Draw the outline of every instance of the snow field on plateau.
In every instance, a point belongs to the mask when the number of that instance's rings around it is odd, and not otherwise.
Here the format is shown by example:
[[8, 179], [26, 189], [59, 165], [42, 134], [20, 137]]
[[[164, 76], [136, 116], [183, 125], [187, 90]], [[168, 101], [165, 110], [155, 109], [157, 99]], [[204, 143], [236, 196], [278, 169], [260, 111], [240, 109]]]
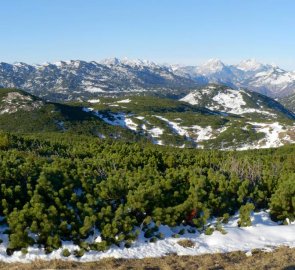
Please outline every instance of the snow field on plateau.
[[[250, 96], [246, 91], [240, 90], [226, 89], [224, 93], [219, 91], [214, 96], [210, 98], [207, 108], [214, 111], [219, 111], [239, 115], [250, 113], [258, 113], [266, 115], [275, 116], [274, 114], [264, 110], [262, 106], [260, 109], [251, 108], [247, 107], [247, 104], [243, 98], [243, 94]], [[195, 91], [190, 93], [180, 100], [188, 103], [192, 105], [197, 105], [201, 102], [205, 95], [211, 95], [214, 90], [215, 92], [215, 86], [210, 86], [206, 88], [199, 91]]]
[[[160, 116], [155, 116], [159, 119], [167, 123], [172, 129], [175, 133], [181, 136], [185, 136], [189, 138], [193, 137], [195, 137], [191, 139], [195, 141], [195, 142], [199, 142], [211, 139], [213, 138], [212, 130], [211, 126], [208, 126], [204, 128], [200, 127], [202, 126], [195, 125], [190, 127], [180, 126], [177, 122], [171, 121], [165, 118]], [[225, 130], [224, 128], [221, 132]]]
[[[92, 108], [83, 108], [83, 111], [87, 112], [91, 112], [98, 117], [108, 124], [115, 126], [120, 126], [134, 131], [138, 131], [139, 126], [151, 136], [154, 144], [162, 145], [163, 144], [161, 140], [158, 140], [159, 137], [164, 134], [164, 129], [154, 126], [151, 128], [147, 128], [147, 125], [151, 126], [151, 123], [146, 120], [143, 116], [135, 116], [135, 118], [143, 122], [141, 125], [136, 124], [131, 118], [135, 115], [130, 114], [120, 113], [110, 113], [107, 116], [100, 113]], [[219, 134], [227, 129], [225, 128], [218, 129], [214, 133], [211, 126], [203, 127], [196, 125], [188, 127], [182, 126], [178, 123], [167, 119], [161, 116], [153, 115], [157, 118], [161, 120], [166, 123], [171, 130], [178, 135], [185, 136], [189, 139], [196, 142], [200, 142], [211, 139], [216, 137], [213, 133]], [[128, 99], [117, 102], [118, 103], [127, 103], [131, 101]]]
[[[268, 148], [279, 147], [284, 145], [284, 142], [287, 142], [294, 143], [294, 142], [291, 137], [287, 134], [286, 133], [286, 128], [277, 122], [271, 123], [267, 123], [247, 122], [252, 125], [256, 132], [261, 133], [259, 132], [265, 133], [265, 137], [261, 139], [257, 142], [255, 144], [249, 145], [245, 145], [237, 149], [238, 150], [256, 149], [263, 148]], [[288, 126], [288, 131], [293, 133], [294, 135], [295, 133], [295, 126]]]
[[[188, 233], [192, 228], [188, 226], [178, 226], [173, 228], [163, 225], [159, 225], [159, 232], [163, 234], [165, 238], [154, 243], [149, 242], [149, 239], [144, 237], [144, 233], [139, 227], [140, 233], [138, 239], [128, 248], [113, 246], [108, 250], [104, 252], [92, 251], [87, 252], [80, 258], [76, 258], [73, 254], [68, 257], [62, 257], [62, 250], [66, 248], [71, 252], [80, 248], [71, 242], [63, 242], [63, 247], [49, 254], [45, 254], [44, 249], [40, 248], [36, 245], [28, 248], [28, 253], [23, 255], [21, 251], [17, 251], [11, 256], [6, 255], [6, 250], [8, 243], [8, 236], [2, 233], [8, 228], [4, 226], [0, 227], [0, 236], [3, 242], [0, 246], [0, 260], [6, 262], [30, 262], [34, 260], [49, 260], [58, 259], [70, 261], [78, 261], [82, 262], [95, 261], [105, 258], [132, 258], [161, 257], [169, 254], [186, 255], [198, 255], [212, 253], [223, 253], [235, 251], [245, 251], [247, 255], [251, 255], [251, 250], [256, 249], [261, 249], [265, 251], [270, 251], [279, 246], [283, 246], [295, 247], [295, 222], [285, 225], [280, 225], [270, 219], [268, 212], [261, 211], [256, 213], [251, 213], [252, 226], [248, 227], [238, 227], [238, 214], [232, 217], [227, 224], [223, 224], [223, 228], [227, 234], [223, 234], [218, 231], [214, 231], [212, 235], [206, 235], [198, 232], [192, 233]], [[86, 241], [91, 242], [101, 242], [101, 235], [96, 231], [93, 236], [89, 237]], [[190, 240], [194, 245], [191, 247], [184, 247], [177, 243], [181, 240]], [[181, 230], [185, 233], [178, 238], [172, 236]], [[214, 225], [217, 220], [213, 220], [209, 223]]]

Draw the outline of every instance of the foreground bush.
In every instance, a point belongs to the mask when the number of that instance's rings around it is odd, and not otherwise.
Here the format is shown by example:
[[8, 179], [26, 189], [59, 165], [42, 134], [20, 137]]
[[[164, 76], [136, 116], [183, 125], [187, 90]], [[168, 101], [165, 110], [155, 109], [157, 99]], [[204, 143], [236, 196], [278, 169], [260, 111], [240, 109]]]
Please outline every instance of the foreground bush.
[[284, 220], [287, 218], [291, 221], [295, 221], [295, 173], [289, 175], [287, 175], [281, 178], [278, 184], [278, 186], [271, 198], [270, 207], [272, 216], [279, 220]]
[[[112, 244], [130, 246], [140, 233], [135, 229], [141, 226], [144, 230], [146, 236], [151, 242], [164, 237], [158, 232], [158, 226], [162, 224], [173, 226], [183, 223], [188, 224], [202, 231], [206, 229], [207, 221], [211, 216], [220, 217], [221, 222], [227, 222], [229, 216], [241, 209], [240, 226], [249, 226], [250, 211], [270, 207], [273, 218], [283, 220], [287, 218], [294, 219], [294, 145], [277, 149], [257, 150], [241, 152], [228, 152], [179, 149], [142, 144], [104, 141], [89, 137], [48, 134], [37, 138], [0, 134], [2, 137], [0, 155], [0, 216], [4, 217], [9, 226], [9, 254], [35, 244], [43, 245], [48, 253], [61, 247], [61, 242], [71, 240], [82, 248], [74, 254], [79, 257], [85, 250], [105, 250]], [[86, 243], [84, 240], [96, 231], [100, 231], [102, 240], [98, 243]]]

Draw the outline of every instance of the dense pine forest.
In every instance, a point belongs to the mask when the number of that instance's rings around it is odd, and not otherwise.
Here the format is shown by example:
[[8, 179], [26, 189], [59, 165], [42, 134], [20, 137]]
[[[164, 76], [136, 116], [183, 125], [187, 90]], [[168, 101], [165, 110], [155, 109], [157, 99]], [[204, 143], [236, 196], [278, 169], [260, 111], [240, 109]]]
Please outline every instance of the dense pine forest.
[[[106, 250], [112, 244], [129, 247], [138, 236], [139, 230], [144, 230], [146, 238], [155, 241], [163, 237], [156, 228], [161, 224], [172, 226], [187, 224], [194, 230], [209, 232], [207, 225], [210, 218], [215, 217], [225, 223], [235, 212], [240, 211], [239, 226], [247, 226], [252, 223], [249, 217], [251, 210], [269, 209], [273, 219], [283, 223], [294, 219], [295, 195], [295, 144], [275, 149], [243, 151], [228, 151], [181, 149], [154, 145], [140, 142], [132, 143], [107, 139], [103, 140], [89, 136], [52, 133], [25, 135], [0, 133], [0, 220], [2, 225], [8, 225], [9, 245], [6, 254], [12, 254], [16, 250], [26, 251], [27, 247], [34, 244], [44, 247], [48, 253], [61, 246], [62, 241], [71, 240], [82, 248], [76, 255], [81, 256], [87, 250]], [[86, 239], [96, 231], [100, 232], [103, 241], [90, 243]], [[65, 251], [64, 256], [70, 255]]]

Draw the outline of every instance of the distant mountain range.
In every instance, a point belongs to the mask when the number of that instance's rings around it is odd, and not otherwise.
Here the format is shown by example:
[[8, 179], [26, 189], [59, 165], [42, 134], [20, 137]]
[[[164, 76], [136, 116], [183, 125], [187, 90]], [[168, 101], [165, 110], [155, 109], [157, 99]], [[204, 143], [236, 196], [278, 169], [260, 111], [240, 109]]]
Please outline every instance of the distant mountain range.
[[227, 65], [217, 59], [212, 59], [199, 66], [176, 66], [172, 67], [175, 74], [180, 75], [184, 77], [193, 79], [197, 82], [203, 83], [205, 81], [208, 83], [219, 83], [234, 87], [235, 88], [244, 88], [264, 94], [271, 97], [283, 97], [295, 93], [295, 72], [287, 71], [282, 69], [278, 66], [260, 63], [253, 59], [246, 60], [241, 62], [237, 65]]
[[157, 91], [162, 90], [165, 92], [175, 89], [179, 90], [196, 87], [198, 85], [192, 79], [177, 75], [168, 67], [157, 65], [151, 62], [141, 61], [121, 61], [115, 58], [105, 60], [99, 63], [98, 62], [72, 61], [52, 63], [48, 63], [41, 65], [30, 65], [23, 63], [10, 64], [4, 63], [0, 63], [0, 86], [5, 87], [22, 89], [40, 97], [56, 101], [63, 100], [75, 100], [84, 99], [101, 95], [116, 95], [133, 92]]
[[295, 113], [295, 93], [292, 94], [292, 95], [285, 97], [280, 98], [279, 101], [282, 104], [288, 109], [293, 112]]
[[67, 61], [62, 61], [54, 63], [47, 63], [39, 65], [30, 65], [23, 63], [8, 64], [6, 63], [0, 63], [0, 87], [16, 88], [25, 90], [32, 94], [54, 101], [65, 100], [83, 100], [104, 95], [118, 95], [134, 93], [151, 92], [155, 92], [167, 95], [183, 96], [191, 91], [192, 89], [212, 83], [224, 84], [235, 89], [244, 88], [264, 94], [273, 97], [285, 97], [295, 93], [295, 72], [284, 70], [274, 65], [262, 64], [252, 59], [243, 61], [237, 65], [227, 65], [216, 59], [212, 59], [202, 65], [196, 66], [164, 65], [160, 65], [153, 62], [141, 60], [133, 60], [112, 58], [97, 62], [93, 61], [89, 62], [77, 60]]

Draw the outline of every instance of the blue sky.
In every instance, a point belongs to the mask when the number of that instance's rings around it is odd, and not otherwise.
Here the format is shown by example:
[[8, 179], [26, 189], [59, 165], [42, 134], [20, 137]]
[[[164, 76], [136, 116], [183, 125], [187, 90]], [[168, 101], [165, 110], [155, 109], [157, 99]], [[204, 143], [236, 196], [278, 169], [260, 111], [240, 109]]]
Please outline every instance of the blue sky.
[[0, 0], [1, 21], [0, 26], [0, 61], [9, 62], [21, 61], [31, 63], [72, 59], [95, 60], [116, 56], [122, 57], [147, 59], [162, 63], [198, 64], [210, 58], [219, 58], [227, 63], [235, 63], [243, 59], [256, 58], [261, 62], [275, 63], [287, 69], [295, 69], [295, 0], [289, 0], [142, 0]]

